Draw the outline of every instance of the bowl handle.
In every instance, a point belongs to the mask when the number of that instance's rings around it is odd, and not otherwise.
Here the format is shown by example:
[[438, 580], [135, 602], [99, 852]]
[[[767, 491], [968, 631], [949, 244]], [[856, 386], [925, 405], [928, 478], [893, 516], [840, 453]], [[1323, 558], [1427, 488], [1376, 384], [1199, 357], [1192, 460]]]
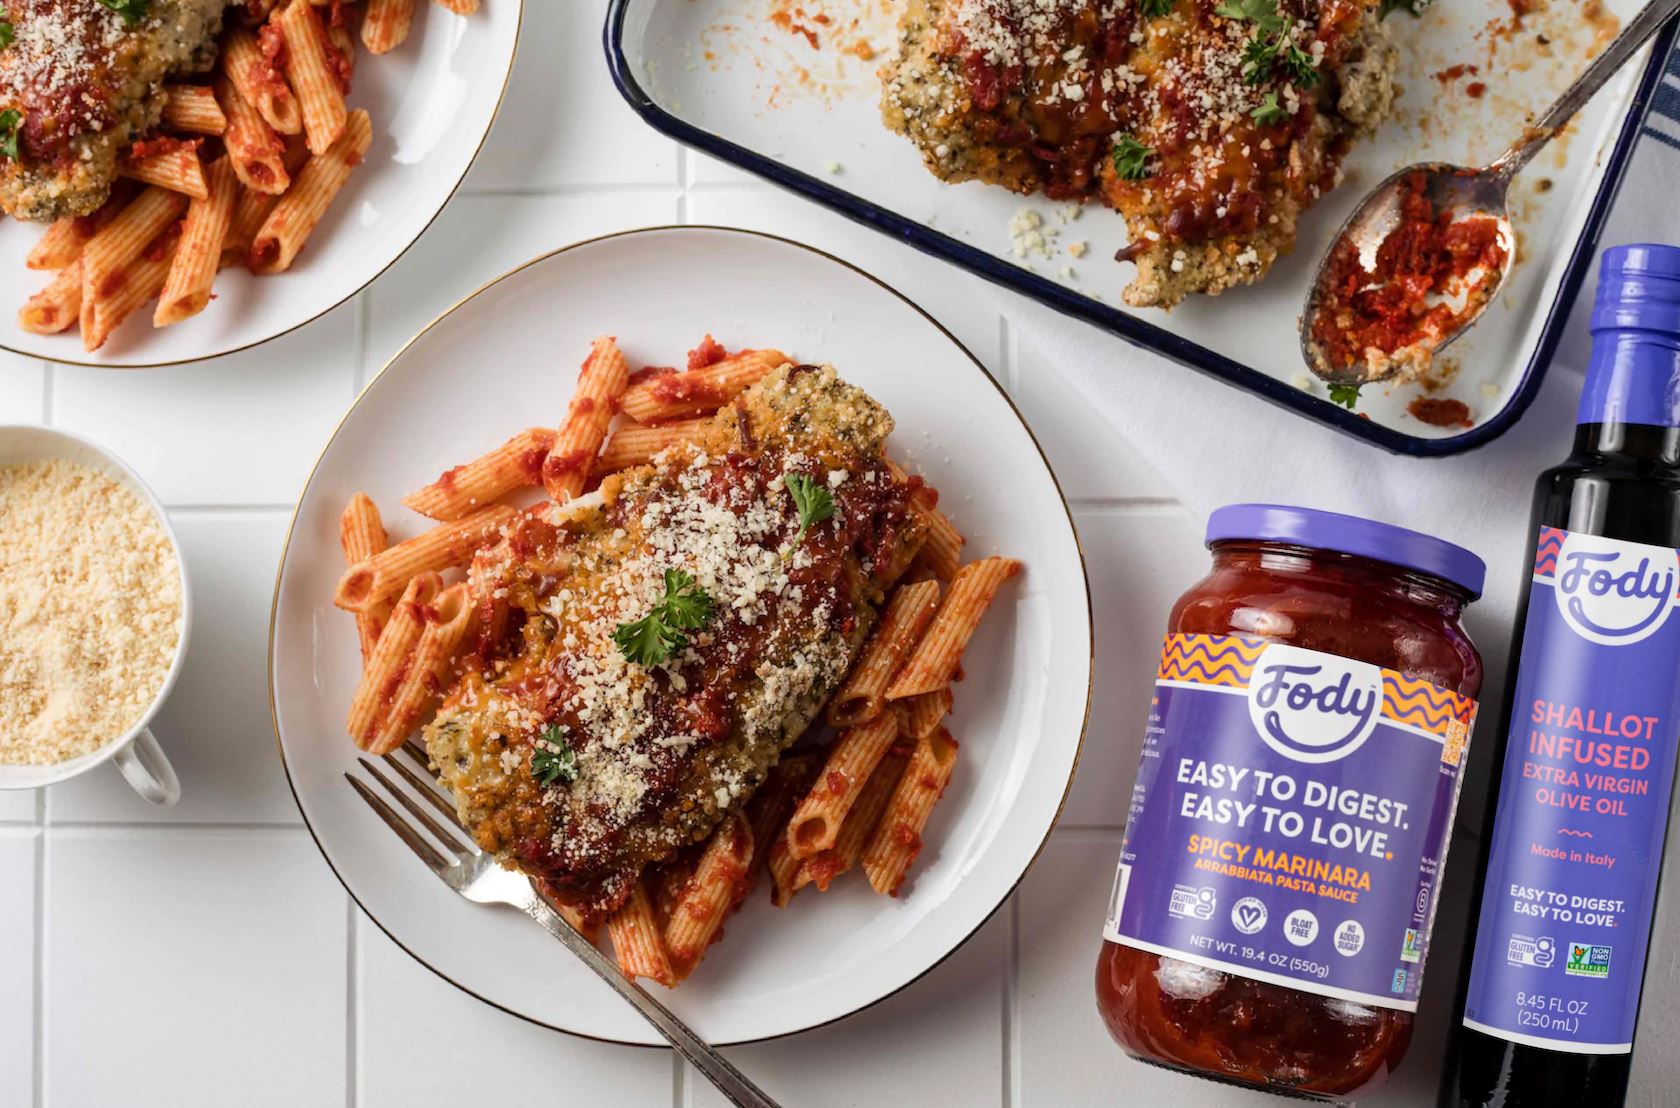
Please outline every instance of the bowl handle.
[[149, 729], [141, 729], [132, 742], [117, 752], [114, 762], [130, 786], [146, 800], [158, 806], [171, 806], [179, 800], [181, 791], [177, 775], [158, 742]]

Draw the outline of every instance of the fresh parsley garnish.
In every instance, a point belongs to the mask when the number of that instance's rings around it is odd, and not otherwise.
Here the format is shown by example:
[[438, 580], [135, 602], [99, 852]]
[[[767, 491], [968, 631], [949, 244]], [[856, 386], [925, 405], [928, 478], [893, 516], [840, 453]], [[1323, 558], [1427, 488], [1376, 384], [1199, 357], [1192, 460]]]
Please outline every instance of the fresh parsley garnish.
[[119, 15], [127, 28], [134, 28], [141, 24], [149, 14], [151, 0], [100, 0], [101, 4]]
[[1397, 10], [1402, 10], [1415, 17], [1420, 16], [1423, 11], [1430, 6], [1431, 0], [1381, 0], [1379, 11], [1379, 19], [1385, 19], [1388, 15]]
[[1321, 76], [1311, 55], [1302, 49], [1291, 40], [1281, 40], [1283, 44], [1281, 57], [1284, 69], [1289, 79], [1302, 88], [1308, 90], [1317, 84]]
[[8, 47], [15, 41], [15, 29], [10, 20], [9, 12], [4, 7], [0, 7], [0, 50]]
[[1257, 31], [1244, 46], [1241, 74], [1245, 83], [1256, 86], [1271, 78], [1275, 66], [1281, 62], [1288, 79], [1304, 88], [1312, 88], [1321, 77], [1312, 56], [1297, 45], [1292, 38], [1293, 20], [1278, 13], [1276, 0], [1226, 0], [1214, 10], [1225, 18], [1253, 23]]
[[1279, 104], [1276, 90], [1268, 92], [1263, 102], [1250, 113], [1255, 122], [1262, 125], [1268, 125], [1286, 121], [1289, 117], [1290, 113]]
[[639, 620], [619, 625], [611, 636], [627, 660], [647, 666], [657, 665], [667, 660], [672, 653], [685, 647], [688, 641], [682, 631], [700, 628], [711, 616], [713, 600], [686, 571], [667, 569], [663, 575], [665, 593], [646, 616]]
[[1216, 13], [1229, 19], [1254, 23], [1263, 32], [1273, 35], [1288, 28], [1289, 20], [1277, 13], [1277, 0], [1225, 0], [1215, 8]]
[[1164, 16], [1170, 13], [1176, 0], [1139, 0], [1139, 13], [1146, 18], [1156, 18]]
[[559, 725], [550, 724], [535, 743], [530, 762], [532, 774], [540, 785], [547, 787], [562, 779], [568, 784], [576, 781], [579, 772], [576, 755], [567, 742]]
[[14, 161], [21, 161], [18, 144], [19, 128], [22, 121], [22, 114], [17, 109], [8, 109], [0, 113], [0, 153]]
[[788, 473], [785, 478], [785, 484], [794, 501], [799, 516], [800, 528], [794, 539], [794, 545], [801, 543], [811, 527], [832, 517], [835, 512], [835, 502], [829, 489], [812, 477], [797, 473]]
[[1154, 154], [1153, 149], [1142, 144], [1129, 134], [1122, 133], [1117, 139], [1112, 152], [1112, 160], [1116, 173], [1124, 180], [1142, 180], [1150, 175], [1147, 166], [1148, 159]]
[[1330, 401], [1351, 410], [1355, 408], [1359, 398], [1361, 386], [1357, 384], [1331, 383], [1328, 387]]

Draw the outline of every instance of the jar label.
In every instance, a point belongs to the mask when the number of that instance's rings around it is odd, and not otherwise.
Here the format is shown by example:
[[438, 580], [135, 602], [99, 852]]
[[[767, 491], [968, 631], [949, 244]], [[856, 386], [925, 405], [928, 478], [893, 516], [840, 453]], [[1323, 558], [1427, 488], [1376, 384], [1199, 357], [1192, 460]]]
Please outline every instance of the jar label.
[[1476, 701], [1376, 665], [1253, 637], [1172, 634], [1164, 646], [1104, 938], [1244, 977], [1390, 1009], [1414, 1011]]
[[1538, 544], [1465, 1012], [1465, 1025], [1502, 1039], [1573, 1053], [1625, 1053], [1631, 1050], [1674, 778], [1676, 733], [1680, 724], [1680, 561], [1672, 550], [1543, 527]]

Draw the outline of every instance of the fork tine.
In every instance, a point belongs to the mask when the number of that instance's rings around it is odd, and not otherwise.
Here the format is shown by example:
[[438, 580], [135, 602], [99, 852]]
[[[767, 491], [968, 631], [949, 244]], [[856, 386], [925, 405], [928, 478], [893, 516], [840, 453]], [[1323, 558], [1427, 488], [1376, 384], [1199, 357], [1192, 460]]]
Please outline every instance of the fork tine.
[[429, 844], [362, 781], [347, 773], [345, 777], [356, 791], [394, 832], [440, 877], [450, 868], [451, 863]]
[[405, 741], [400, 749], [406, 750], [421, 766], [430, 768], [430, 757], [428, 752], [420, 742], [411, 736]]
[[399, 774], [453, 826], [465, 832], [452, 805], [438, 793], [434, 782], [428, 780], [419, 773], [394, 756], [388, 755], [385, 759], [386, 763]]
[[457, 855], [469, 855], [476, 852], [463, 845], [456, 836], [442, 826], [405, 792], [399, 788], [368, 759], [359, 757], [358, 761], [385, 789], [412, 816], [443, 846]]

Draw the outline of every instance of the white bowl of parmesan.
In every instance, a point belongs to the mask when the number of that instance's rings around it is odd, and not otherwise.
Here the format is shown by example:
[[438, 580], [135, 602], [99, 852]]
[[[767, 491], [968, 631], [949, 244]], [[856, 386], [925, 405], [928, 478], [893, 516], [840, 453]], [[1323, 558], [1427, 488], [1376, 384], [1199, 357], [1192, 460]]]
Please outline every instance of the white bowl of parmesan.
[[177, 679], [187, 650], [191, 600], [178, 540], [157, 498], [126, 464], [99, 445], [63, 431], [37, 426], [0, 425], [0, 789], [40, 789], [112, 761], [139, 795], [158, 805], [174, 804], [180, 793], [178, 778], [148, 726]]

